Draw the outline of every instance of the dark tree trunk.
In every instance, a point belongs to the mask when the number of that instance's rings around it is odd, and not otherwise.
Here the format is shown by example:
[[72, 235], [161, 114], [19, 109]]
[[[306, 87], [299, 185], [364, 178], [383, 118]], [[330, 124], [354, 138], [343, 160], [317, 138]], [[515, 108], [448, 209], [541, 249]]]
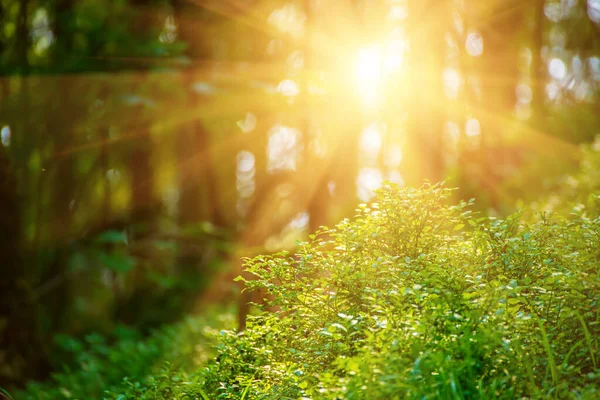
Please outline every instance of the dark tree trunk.
[[487, 6], [472, 4], [473, 11], [467, 23], [480, 32], [483, 38], [483, 54], [471, 60], [472, 65], [479, 74], [481, 95], [479, 100], [471, 95], [469, 107], [474, 111], [472, 116], [480, 121], [481, 130], [478, 146], [464, 151], [461, 157], [464, 163], [463, 170], [472, 172], [464, 177], [468, 180], [463, 186], [474, 186], [480, 198], [486, 196], [490, 206], [498, 211], [503, 207], [502, 186], [504, 182], [506, 166], [512, 156], [506, 151], [497, 151], [515, 139], [518, 128], [515, 116], [516, 96], [516, 88], [519, 80], [517, 35], [520, 31], [514, 27], [522, 26], [523, 11], [522, 7], [507, 7], [503, 1]]
[[[199, 76], [201, 60], [207, 56], [206, 43], [202, 33], [202, 22], [205, 11], [200, 6], [186, 0], [173, 0], [173, 7], [178, 29], [178, 39], [184, 41], [188, 45], [186, 54], [189, 60], [189, 67], [182, 71], [180, 79], [186, 95], [182, 108], [184, 117], [184, 121], [177, 130], [175, 139], [178, 162], [178, 172], [180, 195], [178, 210], [179, 226], [193, 225], [207, 220], [217, 227], [225, 226], [226, 222], [220, 209], [217, 183], [214, 174], [216, 166], [213, 160], [214, 150], [211, 146], [209, 134], [203, 123], [201, 114], [203, 99], [203, 95], [195, 92], [193, 86]], [[209, 278], [212, 272], [203, 270], [202, 260], [204, 248], [193, 246], [181, 248], [178, 257], [178, 268], [181, 274]], [[223, 155], [229, 160], [234, 159], [232, 155]]]
[[0, 279], [0, 354], [1, 358], [0, 379], [0, 387], [9, 387], [13, 385], [22, 383], [25, 379], [44, 379], [50, 370], [45, 347], [39, 331], [37, 312], [30, 285], [31, 280], [23, 263], [22, 250], [22, 240], [20, 214], [20, 204], [15, 191], [15, 185], [5, 148], [0, 144], [0, 211], [0, 224], [2, 228], [0, 238], [0, 263], [2, 270], [2, 279]]
[[[142, 66], [131, 79], [129, 88], [131, 95], [142, 100], [134, 104], [129, 105], [128, 112], [129, 117], [123, 127], [125, 136], [134, 138], [125, 149], [127, 156], [127, 168], [130, 179], [130, 189], [131, 197], [126, 216], [123, 224], [128, 233], [128, 241], [130, 245], [136, 244], [144, 237], [149, 235], [155, 228], [157, 210], [154, 189], [154, 173], [151, 160], [153, 143], [150, 133], [151, 128], [149, 115], [146, 89], [151, 81], [152, 77], [146, 66]], [[127, 282], [126, 288], [118, 271], [111, 271], [111, 284], [114, 298], [113, 313], [115, 320], [131, 324], [139, 323], [138, 314], [139, 310], [137, 301], [144, 288], [139, 285], [143, 275], [142, 268], [138, 268], [133, 271], [131, 276], [132, 282]], [[151, 7], [153, 0], [129, 0], [133, 13], [131, 24], [131, 35], [141, 48], [149, 41], [155, 40], [154, 35], [158, 36], [157, 29], [158, 22], [156, 10]], [[139, 253], [140, 258], [148, 257], [147, 253]]]
[[[152, 218], [152, 205], [154, 200], [153, 185], [153, 174], [151, 162], [151, 147], [148, 123], [141, 116], [140, 119], [133, 122], [127, 133], [136, 136], [135, 144], [130, 148], [129, 157], [129, 168], [131, 176], [131, 192], [130, 219], [132, 223], [146, 223], [145, 218]], [[134, 115], [142, 115], [144, 111], [141, 107], [135, 110]]]
[[[71, 240], [71, 231], [73, 210], [76, 205], [74, 197], [75, 179], [73, 158], [69, 153], [70, 146], [74, 146], [73, 137], [73, 112], [70, 91], [71, 81], [59, 75], [56, 79], [56, 96], [62, 100], [54, 103], [53, 117], [47, 123], [48, 135], [53, 141], [55, 155], [49, 168], [53, 173], [53, 190], [52, 194], [49, 233], [49, 244], [54, 246], [54, 257], [42, 275], [42, 282], [57, 280], [62, 283], [44, 297], [44, 309], [46, 314], [52, 316], [50, 322], [50, 332], [62, 328], [62, 321], [68, 306], [69, 291], [68, 282], [65, 278], [68, 272], [68, 244]], [[57, 67], [72, 50], [72, 32], [68, 31], [65, 22], [69, 20], [69, 15], [73, 12], [74, 0], [63, 0], [56, 3], [56, 22], [54, 28], [56, 35], [56, 42], [53, 57], [53, 61]]]
[[[126, 135], [130, 135], [136, 139], [129, 148], [129, 168], [131, 179], [131, 188], [130, 223], [140, 223], [145, 224], [152, 215], [152, 205], [154, 200], [153, 191], [153, 177], [151, 161], [151, 147], [150, 126], [147, 116], [146, 104], [135, 104], [130, 111], [134, 118], [130, 119], [127, 128]], [[131, 0], [135, 13], [135, 19], [132, 24], [133, 30], [132, 34], [141, 44], [153, 39], [152, 35], [156, 32], [156, 23], [150, 0]], [[137, 71], [136, 76], [133, 80], [131, 90], [134, 95], [144, 96], [144, 89], [151, 77], [150, 73], [143, 71]]]
[[179, 158], [180, 200], [179, 214], [181, 223], [196, 223], [206, 219], [217, 226], [223, 226], [225, 222], [219, 207], [216, 184], [213, 169], [215, 168], [209, 135], [201, 119], [201, 113], [203, 100], [201, 95], [193, 91], [193, 85], [199, 76], [201, 61], [208, 56], [202, 32], [202, 23], [204, 10], [199, 6], [186, 0], [173, 0], [173, 5], [178, 28], [178, 38], [188, 44], [186, 55], [189, 59], [190, 67], [182, 72], [181, 80], [187, 95], [184, 114], [186, 121], [181, 126], [176, 138]]

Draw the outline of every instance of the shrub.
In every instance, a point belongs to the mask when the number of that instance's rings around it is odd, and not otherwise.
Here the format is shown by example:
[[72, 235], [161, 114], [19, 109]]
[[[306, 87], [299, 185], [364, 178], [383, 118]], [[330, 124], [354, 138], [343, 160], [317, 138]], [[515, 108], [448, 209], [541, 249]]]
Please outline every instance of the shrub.
[[380, 191], [375, 203], [361, 206], [354, 220], [344, 220], [334, 230], [326, 228], [301, 245], [295, 255], [260, 256], [246, 262], [247, 269], [258, 279], [246, 282], [248, 290], [263, 289], [270, 294], [269, 306], [279, 310], [252, 316], [244, 333], [223, 332], [218, 357], [210, 362], [199, 378], [205, 391], [218, 398], [277, 399], [293, 398], [336, 399], [473, 398], [598, 398], [600, 373], [598, 352], [600, 284], [597, 267], [600, 259], [600, 218], [578, 214], [567, 218], [543, 215], [528, 224], [517, 213], [504, 220], [477, 217], [469, 209], [469, 203], [447, 204], [451, 191], [436, 185], [418, 190], [400, 189], [390, 184]]
[[[295, 254], [283, 253], [246, 260], [247, 270], [257, 278], [246, 282], [247, 290], [260, 290], [270, 294], [260, 313], [249, 318], [247, 330], [241, 333], [230, 330], [221, 330], [216, 355], [202, 367], [186, 368], [183, 364], [164, 363], [162, 368], [137, 373], [137, 377], [115, 386], [117, 371], [106, 386], [105, 399], [370, 399], [599, 398], [600, 279], [598, 273], [600, 258], [600, 217], [591, 211], [576, 210], [568, 216], [543, 214], [528, 220], [518, 213], [503, 220], [478, 216], [469, 209], [473, 201], [450, 205], [451, 191], [440, 186], [427, 186], [420, 190], [402, 189], [390, 184], [380, 190], [374, 203], [361, 206], [352, 220], [344, 220], [333, 229], [324, 228], [304, 243], [300, 243]], [[79, 390], [70, 398], [94, 398]], [[58, 381], [63, 389], [75, 387], [74, 383]], [[118, 352], [124, 360], [135, 352]], [[193, 353], [175, 350], [186, 359]], [[164, 348], [177, 349], [178, 343]]]

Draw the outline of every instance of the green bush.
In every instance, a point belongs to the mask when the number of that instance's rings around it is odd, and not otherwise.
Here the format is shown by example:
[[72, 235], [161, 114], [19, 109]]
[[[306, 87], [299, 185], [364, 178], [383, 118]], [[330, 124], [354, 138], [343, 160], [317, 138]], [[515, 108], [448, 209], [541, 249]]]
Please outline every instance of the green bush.
[[58, 336], [57, 341], [63, 351], [71, 353], [75, 363], [65, 367], [64, 371], [53, 375], [50, 381], [42, 383], [29, 383], [25, 392], [14, 395], [15, 399], [47, 400], [68, 399], [102, 399], [113, 391], [119, 392], [126, 390], [132, 392], [146, 391], [167, 379], [169, 387], [189, 372], [197, 370], [210, 358], [214, 355], [214, 340], [218, 333], [219, 328], [231, 328], [235, 322], [232, 312], [221, 310], [213, 310], [203, 317], [189, 317], [184, 321], [155, 331], [147, 338], [143, 339], [138, 331], [122, 328], [115, 333], [114, 343], [110, 344], [107, 338], [97, 334], [87, 335], [83, 341], [67, 336]]
[[555, 157], [549, 157], [543, 161], [535, 159], [523, 166], [504, 189], [507, 203], [511, 203], [510, 198], [515, 202], [506, 208], [525, 209], [529, 212], [550, 212], [568, 215], [573, 211], [578, 212], [585, 210], [596, 216], [600, 211], [600, 135], [591, 143], [587, 143], [578, 147], [576, 161], [571, 158], [568, 162], [559, 160]]
[[296, 255], [260, 256], [247, 262], [247, 269], [258, 279], [246, 282], [248, 289], [264, 289], [270, 294], [269, 306], [277, 312], [264, 312], [250, 320], [245, 333], [224, 332], [217, 358], [210, 363], [198, 379], [211, 397], [231, 399], [289, 399], [520, 398], [600, 398], [598, 351], [600, 300], [600, 218], [578, 214], [567, 218], [543, 215], [528, 224], [517, 214], [503, 220], [479, 218], [469, 211], [469, 204], [447, 205], [451, 191], [435, 185], [421, 190], [403, 189], [390, 185], [379, 192], [377, 202], [362, 206], [353, 220], [344, 220], [334, 229], [325, 229], [298, 248]]
[[[95, 383], [94, 390], [104, 386], [106, 399], [355, 399], [600, 398], [599, 342], [600, 334], [600, 217], [591, 210], [576, 209], [568, 216], [541, 214], [534, 218], [516, 214], [503, 220], [479, 216], [469, 210], [472, 202], [450, 203], [451, 190], [438, 186], [427, 186], [420, 190], [402, 189], [390, 184], [380, 190], [375, 202], [360, 207], [352, 220], [344, 220], [333, 229], [324, 228], [296, 251], [246, 260], [246, 269], [257, 278], [246, 282], [247, 290], [262, 290], [269, 294], [261, 312], [249, 319], [247, 331], [240, 333], [228, 329], [220, 332], [216, 356], [201, 366], [185, 365], [195, 352], [177, 349], [195, 342], [192, 336], [160, 347], [152, 358], [170, 349], [180, 356], [164, 357], [170, 362], [132, 374], [118, 367], [130, 363], [143, 365], [136, 351], [112, 349], [100, 370], [112, 368], [109, 380]], [[74, 370], [73, 375], [61, 374], [49, 395], [29, 398], [95, 398], [77, 387], [82, 372]], [[82, 380], [89, 386], [94, 369]], [[118, 377], [126, 375], [134, 377], [116, 384]], [[32, 387], [29, 393], [42, 394], [43, 389]]]
[[577, 211], [586, 211], [587, 213], [596, 214], [600, 213], [600, 136], [590, 145], [582, 146], [582, 160], [578, 169], [572, 174], [565, 177], [560, 181], [557, 193], [551, 196], [547, 202], [546, 207], [553, 210], [561, 212], [570, 212], [573, 208]]

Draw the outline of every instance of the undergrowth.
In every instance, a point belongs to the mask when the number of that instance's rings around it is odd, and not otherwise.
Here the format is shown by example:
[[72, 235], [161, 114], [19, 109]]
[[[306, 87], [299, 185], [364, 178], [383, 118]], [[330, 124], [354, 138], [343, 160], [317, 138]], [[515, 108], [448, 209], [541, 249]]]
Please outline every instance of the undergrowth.
[[[247, 270], [257, 278], [246, 282], [247, 290], [261, 289], [270, 294], [263, 311], [249, 319], [247, 331], [239, 334], [235, 330], [207, 331], [202, 323], [189, 322], [159, 332], [143, 343], [126, 340], [109, 349], [96, 337], [87, 338], [87, 351], [81, 351], [82, 343], [72, 344], [79, 355], [78, 369], [57, 374], [50, 385], [30, 385], [24, 399], [306, 399], [429, 399], [600, 398], [600, 276], [600, 218], [592, 207], [576, 207], [566, 215], [540, 213], [533, 217], [518, 213], [502, 219], [479, 216], [470, 210], [471, 202], [450, 203], [451, 189], [431, 185], [420, 189], [402, 189], [390, 184], [379, 191], [374, 202], [360, 207], [353, 219], [344, 220], [333, 229], [324, 228], [299, 246], [295, 254], [283, 253], [246, 260]], [[217, 335], [214, 357], [207, 347]], [[593, 204], [599, 197], [589, 194]]]
[[101, 399], [122, 391], [132, 394], [149, 391], [160, 383], [176, 386], [182, 382], [187, 374], [197, 370], [215, 355], [214, 346], [219, 329], [231, 329], [234, 325], [234, 316], [230, 310], [214, 309], [201, 316], [190, 316], [182, 322], [156, 330], [148, 338], [141, 338], [139, 333], [134, 330], [122, 328], [115, 333], [114, 343], [110, 344], [108, 338], [94, 334], [87, 336], [81, 340], [66, 336], [57, 336], [57, 342], [64, 351], [73, 354], [74, 362], [62, 371], [53, 375], [50, 381], [42, 383], [30, 383], [24, 392], [13, 394], [14, 399], [43, 400], [72, 399]]

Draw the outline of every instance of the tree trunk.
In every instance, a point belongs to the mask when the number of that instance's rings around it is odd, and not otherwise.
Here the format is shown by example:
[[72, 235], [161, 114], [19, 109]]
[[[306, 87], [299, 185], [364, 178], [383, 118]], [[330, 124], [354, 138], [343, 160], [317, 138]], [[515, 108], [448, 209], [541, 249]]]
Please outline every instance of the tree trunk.
[[471, 105], [474, 112], [472, 116], [480, 121], [481, 130], [478, 149], [474, 150], [478, 154], [468, 157], [478, 161], [478, 165], [473, 165], [476, 173], [471, 179], [475, 181], [479, 190], [483, 189], [492, 208], [499, 210], [504, 206], [501, 195], [507, 162], [506, 151], [497, 152], [493, 149], [505, 147], [517, 133], [517, 126], [515, 117], [516, 95], [516, 88], [519, 81], [517, 35], [519, 31], [514, 27], [523, 26], [520, 22], [523, 17], [522, 7], [506, 7], [505, 2], [498, 2], [480, 8], [473, 4], [475, 12], [470, 21], [483, 37], [483, 53], [472, 62], [479, 74], [481, 85], [481, 101], [474, 100]]
[[409, 24], [411, 36], [409, 67], [411, 81], [409, 101], [409, 118], [407, 126], [406, 142], [404, 148], [403, 175], [407, 184], [413, 186], [420, 186], [425, 179], [433, 182], [437, 182], [443, 179], [444, 173], [443, 169], [442, 138], [444, 118], [444, 97], [441, 77], [444, 63], [444, 35], [446, 26], [447, 10], [446, 1], [428, 1], [416, 0], [410, 3], [409, 16], [410, 20]]
[[534, 17], [533, 39], [531, 49], [531, 55], [532, 55], [530, 72], [532, 89], [532, 108], [534, 125], [544, 133], [545, 129], [544, 123], [546, 115], [544, 82], [546, 81], [546, 77], [542, 55], [542, 49], [544, 44], [545, 26], [545, 17], [544, 12], [545, 0], [536, 0], [533, 11]]
[[23, 266], [21, 225], [19, 204], [8, 158], [4, 148], [0, 143], [0, 211], [0, 225], [2, 229], [2, 236], [0, 240], [0, 264], [2, 268], [2, 279], [0, 279], [0, 387], [8, 387], [12, 385], [23, 383], [24, 379], [44, 379], [50, 370], [46, 352], [39, 329], [37, 311], [30, 287], [31, 278], [27, 274], [27, 269]]
[[[309, 89], [310, 79], [311, 76], [316, 76], [320, 68], [318, 61], [314, 56], [313, 49], [316, 45], [316, 36], [313, 32], [318, 28], [311, 0], [305, 0], [304, 9], [306, 14], [305, 27], [304, 64], [304, 97], [305, 99], [303, 112], [305, 116], [304, 123], [303, 136], [305, 140], [305, 144], [304, 148], [306, 153], [315, 153], [317, 142], [324, 139], [315, 137], [315, 128], [321, 125], [321, 121], [316, 120], [316, 114], [312, 100], [312, 96]], [[316, 169], [313, 193], [307, 206], [309, 215], [309, 231], [313, 233], [323, 226], [328, 224], [329, 216], [329, 207], [330, 197], [328, 191], [328, 182], [331, 178], [328, 163], [318, 162], [320, 157], [316, 154], [307, 154], [306, 162], [317, 161], [311, 166], [306, 167]], [[333, 152], [329, 148], [329, 156], [333, 158]]]
[[[42, 275], [42, 283], [66, 276], [68, 271], [68, 244], [71, 240], [72, 211], [76, 205], [74, 201], [75, 175], [74, 177], [73, 157], [69, 153], [70, 146], [73, 146], [73, 129], [74, 124], [70, 91], [70, 80], [62, 76], [56, 76], [56, 92], [61, 101], [54, 104], [53, 117], [47, 123], [48, 137], [53, 138], [54, 152], [55, 156], [50, 167], [53, 181], [53, 189], [51, 204], [51, 220], [48, 233], [49, 239], [48, 245], [54, 246], [54, 257]], [[65, 22], [74, 5], [73, 0], [58, 1], [55, 9], [56, 21], [54, 28], [56, 35], [55, 53], [53, 55], [53, 61], [57, 65], [72, 52], [72, 32], [68, 31]], [[44, 297], [44, 312], [52, 316], [50, 322], [50, 332], [62, 328], [62, 319], [68, 307], [68, 280], [60, 278], [61, 286]]]
[[[187, 43], [187, 55], [190, 66], [181, 72], [181, 82], [186, 95], [183, 106], [184, 121], [176, 133], [175, 141], [177, 150], [180, 197], [178, 211], [179, 226], [192, 225], [207, 221], [218, 227], [224, 227], [226, 223], [219, 206], [218, 189], [214, 170], [216, 166], [213, 160], [214, 152], [211, 146], [209, 134], [201, 119], [202, 104], [204, 100], [201, 94], [194, 92], [194, 84], [198, 78], [200, 61], [207, 55], [206, 43], [202, 33], [202, 16], [205, 11], [199, 6], [186, 0], [173, 0], [173, 7], [178, 29], [178, 39]], [[180, 274], [209, 278], [210, 271], [200, 270], [204, 247], [180, 248], [177, 264]]]

